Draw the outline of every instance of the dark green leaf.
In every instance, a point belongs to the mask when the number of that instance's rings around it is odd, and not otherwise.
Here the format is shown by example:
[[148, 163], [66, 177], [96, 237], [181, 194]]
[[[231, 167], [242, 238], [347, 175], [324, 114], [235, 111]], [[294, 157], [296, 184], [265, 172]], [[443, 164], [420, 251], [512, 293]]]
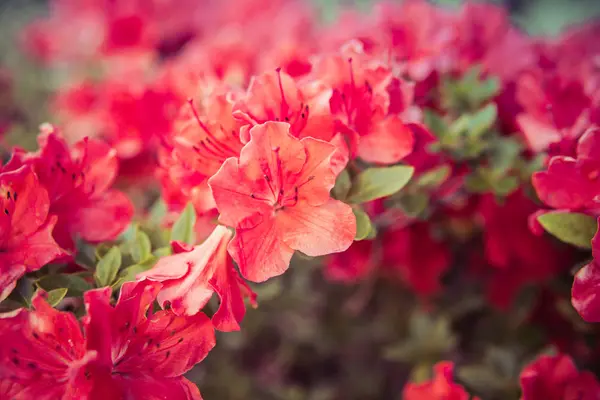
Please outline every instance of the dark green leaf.
[[591, 248], [591, 241], [597, 230], [597, 223], [595, 218], [581, 213], [557, 212], [551, 212], [539, 216], [538, 220], [544, 229], [549, 233], [566, 243], [583, 248]]
[[116, 246], [115, 246], [102, 257], [97, 264], [95, 273], [94, 274], [94, 278], [98, 287], [110, 286], [117, 275], [122, 263], [122, 257], [120, 249]]
[[375, 168], [368, 168], [358, 175], [346, 200], [351, 203], [363, 203], [380, 198], [389, 196], [401, 190], [410, 180], [414, 172], [414, 168], [410, 166], [406, 166], [398, 165], [398, 166]]
[[196, 222], [196, 214], [193, 205], [189, 202], [178, 219], [173, 226], [171, 233], [171, 241], [178, 241], [186, 243], [192, 245], [195, 243], [195, 239], [194, 226]]
[[37, 286], [47, 291], [64, 288], [68, 288], [67, 296], [72, 297], [77, 297], [82, 295], [86, 291], [92, 289], [92, 286], [84, 279], [80, 276], [75, 274], [60, 274], [56, 275], [49, 275], [39, 279], [36, 283]]

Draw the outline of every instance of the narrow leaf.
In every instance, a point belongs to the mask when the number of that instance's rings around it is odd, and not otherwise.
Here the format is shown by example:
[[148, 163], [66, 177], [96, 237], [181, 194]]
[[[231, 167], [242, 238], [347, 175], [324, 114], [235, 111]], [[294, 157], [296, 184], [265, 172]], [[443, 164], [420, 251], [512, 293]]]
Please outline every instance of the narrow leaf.
[[131, 256], [136, 263], [143, 261], [151, 255], [152, 248], [150, 239], [146, 233], [142, 231], [138, 230], [138, 231], [134, 240], [131, 244]]
[[566, 243], [583, 248], [591, 248], [591, 241], [597, 230], [597, 223], [595, 218], [581, 213], [557, 212], [551, 212], [539, 216], [538, 220], [545, 230], [560, 240]]
[[194, 226], [196, 222], [196, 214], [193, 205], [189, 202], [178, 219], [173, 226], [171, 233], [171, 241], [179, 241], [192, 245], [196, 242], [195, 241]]
[[392, 195], [402, 189], [410, 180], [414, 172], [414, 167], [399, 165], [398, 166], [375, 168], [368, 168], [358, 175], [346, 200], [351, 203], [362, 203]]
[[485, 107], [474, 114], [469, 118], [468, 125], [468, 133], [471, 138], [479, 138], [491, 128], [494, 124], [497, 118], [497, 108], [495, 104], [491, 103]]
[[109, 286], [115, 279], [121, 266], [122, 260], [121, 250], [116, 246], [110, 249], [107, 254], [98, 262], [94, 276], [96, 282], [98, 287], [102, 287]]

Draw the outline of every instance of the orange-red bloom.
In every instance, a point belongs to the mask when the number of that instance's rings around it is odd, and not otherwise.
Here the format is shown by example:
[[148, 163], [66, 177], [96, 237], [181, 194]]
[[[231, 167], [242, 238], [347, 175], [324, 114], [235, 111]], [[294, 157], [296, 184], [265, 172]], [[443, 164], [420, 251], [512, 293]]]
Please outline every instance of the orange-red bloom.
[[236, 235], [229, 246], [230, 253], [239, 266], [243, 276], [252, 281], [260, 282], [281, 274], [288, 268], [293, 253], [296, 249], [310, 256], [318, 256], [346, 250], [353, 241], [356, 230], [355, 219], [350, 206], [331, 198], [329, 193], [335, 182], [336, 175], [332, 169], [332, 157], [336, 150], [334, 145], [312, 138], [298, 139], [291, 136], [289, 124], [280, 122], [268, 122], [250, 129], [251, 139], [242, 150], [239, 158], [229, 158], [209, 181], [220, 216], [220, 223], [236, 228]]
[[[434, 366], [435, 375], [432, 380], [421, 384], [416, 384], [410, 383], [405, 386], [403, 393], [403, 400], [469, 400], [470, 396], [461, 385], [454, 382], [453, 372], [454, 364], [448, 361], [443, 361]], [[476, 400], [477, 398], [472, 399]]]

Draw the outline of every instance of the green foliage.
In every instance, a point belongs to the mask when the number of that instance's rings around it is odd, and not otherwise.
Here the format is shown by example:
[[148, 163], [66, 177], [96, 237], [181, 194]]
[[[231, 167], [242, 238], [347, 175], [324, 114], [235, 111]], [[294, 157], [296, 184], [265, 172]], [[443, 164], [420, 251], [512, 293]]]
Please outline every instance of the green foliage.
[[371, 234], [374, 228], [372, 225], [370, 218], [361, 208], [353, 207], [353, 212], [356, 218], [356, 235], [355, 240], [358, 241], [368, 238]]
[[48, 292], [47, 302], [53, 307], [57, 306], [63, 299], [67, 294], [69, 289], [65, 288], [58, 288], [60, 289], [55, 289]]
[[91, 284], [80, 274], [56, 274], [52, 275], [47, 275], [37, 280], [35, 283], [38, 287], [48, 291], [65, 288], [68, 289], [66, 296], [71, 297], [78, 297], [82, 296], [84, 292], [93, 288]]
[[115, 279], [118, 273], [122, 263], [122, 253], [118, 246], [114, 246], [98, 261], [94, 275], [95, 281], [98, 287], [110, 286]]
[[409, 166], [398, 165], [390, 167], [369, 168], [361, 172], [355, 179], [346, 200], [351, 203], [358, 204], [389, 196], [401, 190], [410, 180], [414, 172], [414, 168]]
[[597, 230], [597, 223], [595, 218], [581, 213], [561, 212], [551, 212], [539, 216], [538, 221], [547, 232], [564, 242], [582, 248], [591, 248], [591, 241]]
[[348, 170], [343, 170], [338, 176], [334, 187], [332, 190], [332, 196], [339, 200], [344, 200], [347, 196], [352, 186], [351, 178]]
[[193, 205], [189, 202], [181, 214], [178, 219], [174, 224], [171, 233], [171, 240], [183, 242], [191, 245], [195, 244], [195, 239], [194, 226], [196, 222], [196, 214]]

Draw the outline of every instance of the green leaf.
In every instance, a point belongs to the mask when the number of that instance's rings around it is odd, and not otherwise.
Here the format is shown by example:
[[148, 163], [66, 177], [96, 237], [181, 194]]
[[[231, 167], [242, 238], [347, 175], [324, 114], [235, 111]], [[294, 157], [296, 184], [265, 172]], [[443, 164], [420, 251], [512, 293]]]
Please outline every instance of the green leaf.
[[408, 215], [413, 217], [417, 217], [425, 211], [429, 205], [429, 196], [426, 194], [421, 192], [419, 193], [415, 193], [408, 195], [402, 197], [400, 201], [400, 206], [404, 212]]
[[493, 103], [491, 103], [476, 113], [471, 116], [468, 121], [468, 126], [467, 130], [470, 138], [479, 138], [491, 128], [494, 124], [497, 118], [497, 106]]
[[353, 212], [356, 218], [356, 233], [355, 240], [359, 241], [367, 238], [372, 230], [372, 225], [369, 217], [362, 209], [358, 208], [353, 208]]
[[152, 252], [152, 255], [158, 258], [171, 255], [172, 253], [172, 248], [169, 246], [165, 247], [163, 247], [156, 249]]
[[438, 138], [443, 136], [447, 132], [448, 128], [446, 122], [441, 115], [438, 114], [434, 111], [430, 109], [425, 109], [423, 114], [425, 124]]
[[122, 260], [122, 255], [120, 249], [116, 246], [109, 250], [103, 258], [97, 263], [96, 270], [94, 274], [94, 278], [98, 287], [102, 287], [109, 286], [113, 282], [117, 275], [121, 266]]
[[112, 285], [113, 289], [118, 289], [126, 282], [135, 280], [137, 275], [141, 273], [149, 270], [155, 265], [158, 260], [158, 257], [151, 256], [142, 262], [128, 267], [123, 269], [119, 274], [117, 279]]
[[55, 289], [48, 292], [47, 295], [47, 302], [53, 307], [57, 306], [67, 294], [69, 289], [65, 288], [58, 288], [60, 289]]
[[332, 189], [334, 197], [339, 200], [344, 200], [348, 194], [351, 188], [352, 184], [351, 180], [350, 175], [347, 170], [343, 170], [338, 176], [336, 180], [334, 188]]
[[363, 203], [380, 198], [389, 196], [401, 190], [410, 180], [414, 172], [414, 167], [399, 165], [398, 166], [375, 168], [368, 168], [358, 175], [346, 200], [351, 203]]
[[416, 185], [420, 187], [427, 188], [436, 188], [440, 185], [447, 179], [450, 174], [451, 170], [450, 166], [446, 164], [436, 167], [420, 175], [416, 180]]
[[57, 275], [48, 275], [43, 277], [36, 281], [36, 285], [44, 290], [49, 291], [56, 289], [66, 288], [68, 289], [67, 296], [72, 297], [79, 297], [86, 291], [92, 289], [92, 286], [84, 279], [80, 276], [75, 274], [59, 274]]
[[134, 262], [138, 263], [142, 261], [151, 256], [152, 249], [151, 240], [145, 232], [138, 230], [136, 236], [134, 240], [131, 244], [131, 256]]
[[539, 216], [538, 221], [546, 231], [562, 241], [569, 244], [583, 248], [591, 248], [591, 241], [597, 230], [597, 223], [595, 218], [581, 213], [557, 212], [551, 212]]
[[171, 233], [171, 241], [179, 241], [192, 245], [196, 242], [195, 241], [194, 226], [196, 222], [196, 214], [193, 205], [189, 202], [178, 219], [173, 226]]

